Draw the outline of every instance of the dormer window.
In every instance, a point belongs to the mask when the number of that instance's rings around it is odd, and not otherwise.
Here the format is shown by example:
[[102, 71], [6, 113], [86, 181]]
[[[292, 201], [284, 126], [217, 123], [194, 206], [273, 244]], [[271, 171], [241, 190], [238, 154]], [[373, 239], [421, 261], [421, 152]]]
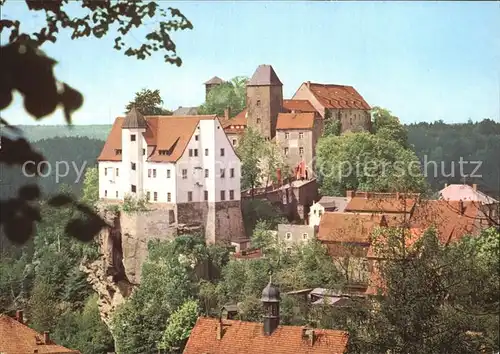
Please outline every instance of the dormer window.
[[159, 155], [169, 155], [168, 152], [168, 150], [159, 150]]
[[118, 155], [122, 155], [122, 149], [115, 149], [115, 154]]

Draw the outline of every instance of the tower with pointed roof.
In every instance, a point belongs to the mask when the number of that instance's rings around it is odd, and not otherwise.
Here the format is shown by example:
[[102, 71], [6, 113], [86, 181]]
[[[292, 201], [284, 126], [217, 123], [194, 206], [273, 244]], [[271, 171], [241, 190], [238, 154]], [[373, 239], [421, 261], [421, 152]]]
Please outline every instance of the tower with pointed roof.
[[283, 110], [283, 97], [282, 84], [276, 73], [271, 65], [259, 65], [252, 77], [247, 84], [246, 89], [247, 121], [247, 126], [256, 130], [267, 139], [272, 139], [276, 134], [276, 129], [278, 114]]
[[279, 310], [280, 296], [280, 292], [278, 287], [272, 283], [271, 275], [269, 282], [262, 292], [261, 301], [263, 305], [265, 313], [264, 314], [264, 325], [263, 327], [265, 335], [270, 335], [278, 328], [280, 320]]
[[146, 131], [147, 127], [147, 122], [143, 115], [133, 106], [124, 119], [122, 126], [121, 147], [123, 165], [126, 167], [122, 169], [122, 189], [132, 195], [138, 197], [142, 197], [144, 190], [144, 164], [146, 159], [147, 147], [143, 135]]

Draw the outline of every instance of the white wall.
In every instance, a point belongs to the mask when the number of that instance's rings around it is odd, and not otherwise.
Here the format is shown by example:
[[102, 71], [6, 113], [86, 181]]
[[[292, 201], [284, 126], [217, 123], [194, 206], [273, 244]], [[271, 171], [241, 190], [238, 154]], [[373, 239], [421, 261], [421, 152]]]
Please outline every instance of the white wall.
[[[122, 174], [123, 172], [121, 167], [123, 163], [119, 162], [112, 162], [104, 161], [98, 163], [99, 187], [99, 198], [115, 199], [123, 199], [122, 186], [121, 188]], [[116, 176], [116, 169], [118, 169], [118, 176]], [[115, 195], [118, 190], [118, 198]], [[105, 170], [107, 169], [107, 175]]]
[[321, 215], [325, 213], [325, 209], [322, 205], [318, 203], [314, 203], [310, 208], [309, 217], [309, 226], [319, 226]]
[[[175, 164], [171, 163], [144, 162], [144, 193], [150, 192], [150, 197], [149, 201], [153, 203], [155, 202], [162, 203], [175, 203], [177, 190], [176, 189], [176, 173]], [[154, 193], [157, 192], [157, 201], [154, 201]], [[171, 171], [170, 172], [169, 178], [167, 178], [167, 170]], [[168, 201], [168, 193], [170, 193], [171, 197], [170, 201]], [[151, 175], [149, 176], [148, 170], [151, 170]], [[156, 172], [156, 177], [154, 177], [154, 169]]]
[[[122, 129], [122, 161], [124, 173], [123, 175], [122, 190], [124, 194], [132, 194], [131, 185], [136, 185], [136, 196], [142, 197], [144, 188], [144, 163], [147, 156], [143, 153], [143, 149], [147, 150], [147, 144], [143, 136], [144, 129]], [[131, 169], [131, 163], [135, 163], [136, 165], [135, 171]], [[135, 135], [136, 139], [135, 141], [131, 141], [131, 135]]]

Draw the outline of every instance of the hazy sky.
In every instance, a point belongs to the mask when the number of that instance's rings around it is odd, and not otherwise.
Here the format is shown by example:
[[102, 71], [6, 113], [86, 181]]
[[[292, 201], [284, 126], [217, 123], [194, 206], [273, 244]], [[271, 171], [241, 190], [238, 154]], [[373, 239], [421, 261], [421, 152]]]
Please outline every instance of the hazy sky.
[[[42, 48], [59, 62], [56, 67], [57, 77], [81, 91], [85, 97], [85, 104], [74, 116], [76, 124], [110, 124], [116, 116], [123, 114], [124, 106], [142, 88], [160, 89], [166, 108], [198, 105], [204, 101], [204, 82], [215, 75], [227, 79], [239, 75], [251, 76], [258, 64], [271, 64], [284, 84], [284, 96], [289, 99], [303, 81], [353, 85], [371, 106], [379, 105], [390, 109], [406, 123], [442, 119], [447, 122], [464, 122], [468, 119], [478, 120], [488, 117], [499, 121], [500, 112], [500, 2], [316, 2], [281, 1], [277, 2], [174, 2], [160, 1], [164, 7], [171, 6], [179, 8], [193, 23], [195, 29], [172, 34], [184, 64], [180, 68], [163, 62], [161, 54], [141, 62], [112, 49], [114, 35], [101, 39], [83, 39], [71, 41], [67, 32], [62, 31], [56, 44], [47, 44]], [[21, 18], [23, 29], [31, 31], [43, 23], [43, 13], [28, 12], [24, 1], [9, 0], [1, 11], [4, 18]], [[12, 123], [29, 124], [33, 122], [22, 108], [22, 100], [19, 94], [15, 101], [2, 115]], [[58, 124], [64, 122], [60, 112], [44, 120], [44, 124]], [[129, 44], [140, 45], [141, 33], [128, 37]]]

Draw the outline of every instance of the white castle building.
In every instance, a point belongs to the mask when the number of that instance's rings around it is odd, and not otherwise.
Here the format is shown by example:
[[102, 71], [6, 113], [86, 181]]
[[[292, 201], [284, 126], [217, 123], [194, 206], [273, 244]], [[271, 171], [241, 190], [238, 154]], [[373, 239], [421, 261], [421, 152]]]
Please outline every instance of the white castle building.
[[167, 209], [174, 210], [176, 222], [203, 221], [206, 229], [212, 229], [210, 237], [214, 240], [218, 237], [229, 239], [242, 237], [233, 230], [230, 235], [216, 235], [222, 226], [217, 214], [221, 209], [234, 209], [230, 215], [238, 214], [241, 219], [240, 200], [240, 185], [241, 163], [225, 133], [216, 115], [176, 116], [142, 116], [134, 107], [125, 117], [116, 119], [98, 160], [99, 178], [99, 196], [101, 200], [114, 200], [123, 201], [127, 195], [135, 197], [146, 197], [149, 202], [164, 205]]

